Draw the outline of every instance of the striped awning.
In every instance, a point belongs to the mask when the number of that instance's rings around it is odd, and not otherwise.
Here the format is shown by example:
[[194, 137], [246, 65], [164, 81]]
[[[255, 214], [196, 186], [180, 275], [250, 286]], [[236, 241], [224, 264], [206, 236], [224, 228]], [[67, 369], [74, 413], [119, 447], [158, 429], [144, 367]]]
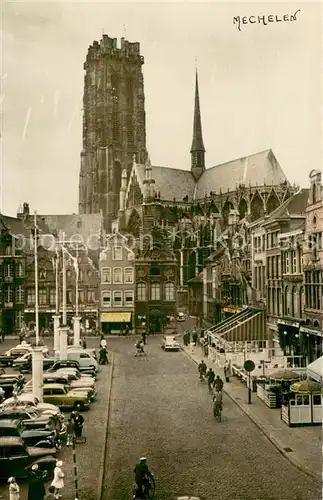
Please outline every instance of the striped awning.
[[234, 315], [230, 318], [208, 329], [208, 333], [223, 338], [224, 341], [235, 342], [260, 341], [267, 340], [266, 326], [265, 311], [261, 309], [251, 308], [247, 307], [242, 311]]
[[101, 313], [101, 323], [126, 323], [131, 322], [131, 312], [103, 312], [105, 313]]

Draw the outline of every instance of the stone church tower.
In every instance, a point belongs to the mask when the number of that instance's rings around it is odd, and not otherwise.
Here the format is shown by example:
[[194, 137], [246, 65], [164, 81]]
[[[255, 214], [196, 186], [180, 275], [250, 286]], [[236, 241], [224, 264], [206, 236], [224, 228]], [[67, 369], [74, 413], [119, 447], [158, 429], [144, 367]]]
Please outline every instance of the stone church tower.
[[100, 43], [96, 41], [89, 47], [84, 67], [85, 71], [83, 105], [83, 142], [79, 183], [79, 214], [103, 212], [107, 231], [111, 229], [111, 223], [118, 215], [122, 173], [125, 169], [128, 178], [131, 170], [134, 154], [138, 163], [144, 164], [147, 156], [146, 147], [145, 102], [142, 66], [145, 60], [140, 54], [140, 44], [127, 42], [123, 37], [119, 48], [116, 39], [103, 35]]

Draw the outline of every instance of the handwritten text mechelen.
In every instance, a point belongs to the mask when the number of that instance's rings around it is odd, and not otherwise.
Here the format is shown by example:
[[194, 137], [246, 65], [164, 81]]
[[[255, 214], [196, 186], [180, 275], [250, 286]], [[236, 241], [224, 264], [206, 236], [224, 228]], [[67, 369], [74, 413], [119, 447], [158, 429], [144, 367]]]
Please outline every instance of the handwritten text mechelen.
[[260, 24], [267, 25], [270, 23], [289, 22], [293, 22], [297, 20], [297, 14], [301, 11], [298, 9], [294, 14], [274, 15], [267, 15], [257, 16], [253, 15], [249, 16], [237, 16], [233, 17], [233, 24], [237, 24], [238, 30], [241, 31], [241, 25], [254, 24]]

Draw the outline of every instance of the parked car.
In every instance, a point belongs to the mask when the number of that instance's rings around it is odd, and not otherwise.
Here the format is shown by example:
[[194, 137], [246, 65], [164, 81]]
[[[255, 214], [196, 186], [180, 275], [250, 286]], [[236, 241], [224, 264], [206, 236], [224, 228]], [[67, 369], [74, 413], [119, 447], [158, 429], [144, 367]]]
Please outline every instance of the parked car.
[[16, 478], [26, 478], [28, 475], [28, 470], [34, 463], [38, 464], [40, 469], [47, 472], [50, 479], [53, 475], [53, 471], [56, 465], [56, 459], [55, 457], [56, 449], [50, 449], [30, 447], [26, 446], [23, 440], [19, 437], [0, 437], [0, 479], [7, 479], [12, 476]]
[[176, 351], [180, 350], [180, 344], [179, 344], [174, 336], [163, 336], [162, 340], [162, 344], [161, 346], [165, 351], [172, 350], [176, 350]]
[[[5, 409], [0, 410], [0, 421], [4, 419], [17, 420], [21, 421], [24, 426], [26, 430], [41, 429], [46, 430], [48, 425], [51, 414], [42, 413], [34, 407], [12, 407]], [[59, 433], [61, 440], [65, 440], [67, 434], [67, 430], [65, 422], [63, 415], [60, 416], [62, 422], [61, 429], [60, 433]]]
[[83, 349], [81, 350], [77, 347], [72, 347], [68, 349], [67, 350], [67, 359], [74, 360], [78, 362], [81, 370], [83, 369], [92, 370], [96, 372], [100, 369], [98, 363], [94, 357], [90, 355], [87, 351]]
[[59, 360], [55, 362], [53, 366], [49, 369], [46, 371], [49, 373], [55, 372], [61, 368], [72, 368], [76, 369], [82, 373], [86, 374], [87, 376], [92, 375], [90, 376], [96, 377], [96, 371], [93, 369], [86, 369], [82, 368], [77, 360], [67, 359], [69, 360]]
[[[16, 384], [18, 380], [18, 375], [12, 374], [2, 374], [4, 375], [0, 375], [0, 387], [3, 389], [5, 398], [10, 398], [13, 394], [13, 392], [16, 386]], [[24, 377], [23, 379], [23, 383], [25, 381]]]
[[26, 445], [29, 446], [36, 447], [40, 441], [49, 441], [53, 448], [55, 448], [54, 441], [54, 434], [51, 430], [41, 429], [26, 429], [21, 420], [1, 419], [0, 422], [0, 437], [21, 437]]
[[[0, 364], [3, 365], [8, 366], [12, 366], [14, 362], [17, 358], [19, 358], [28, 353], [32, 353], [32, 346], [29, 344], [25, 343], [20, 344], [10, 349], [4, 353], [0, 355]], [[44, 355], [48, 355], [48, 347], [46, 346], [42, 346], [42, 350]]]
[[[95, 384], [91, 385], [86, 381], [82, 383], [83, 377], [80, 381], [73, 381], [72, 375], [56, 372], [57, 373], [44, 374], [43, 379], [43, 384], [58, 384], [68, 386], [70, 391], [71, 390], [85, 392], [87, 392], [91, 400], [95, 399], [97, 392]], [[24, 386], [23, 392], [32, 392], [32, 381], [30, 381]]]
[[69, 390], [69, 386], [63, 386], [59, 384], [47, 384], [43, 386], [43, 400], [49, 403], [54, 404], [58, 406], [62, 409], [73, 410], [84, 410], [90, 408], [91, 402], [89, 396], [88, 391], [79, 391]]
[[38, 398], [31, 393], [22, 393], [17, 396], [17, 398], [12, 397], [6, 400], [0, 405], [0, 409], [4, 408], [17, 407], [24, 407], [29, 406], [36, 407], [40, 412], [54, 415], [56, 414], [61, 415], [60, 409], [56, 406], [52, 404], [45, 403], [41, 403]]
[[[18, 369], [22, 372], [29, 373], [31, 373], [32, 369], [32, 354], [31, 352], [27, 352], [22, 356], [14, 360], [13, 365], [12, 363], [13, 368]], [[43, 370], [47, 370], [49, 368], [54, 364], [55, 360], [54, 358], [43, 357]]]
[[81, 351], [86, 352], [96, 360], [97, 360], [97, 352], [95, 348], [87, 348], [85, 349], [81, 346], [76, 346], [72, 345], [67, 347], [68, 351], [71, 350], [77, 350]]
[[55, 372], [55, 373], [60, 374], [64, 374], [64, 375], [68, 374], [73, 381], [78, 381], [82, 384], [86, 383], [88, 385], [92, 387], [96, 387], [96, 383], [94, 377], [90, 376], [86, 374], [83, 374], [76, 369], [72, 368], [60, 368], [60, 369]]

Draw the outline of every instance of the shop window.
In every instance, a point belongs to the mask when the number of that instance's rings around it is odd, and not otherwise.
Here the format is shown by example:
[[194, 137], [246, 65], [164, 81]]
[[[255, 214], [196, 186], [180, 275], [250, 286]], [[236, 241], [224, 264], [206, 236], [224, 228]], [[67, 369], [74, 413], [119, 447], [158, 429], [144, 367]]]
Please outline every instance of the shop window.
[[88, 290], [87, 295], [87, 299], [88, 303], [92, 303], [91, 304], [95, 303], [96, 299], [95, 295], [95, 291], [93, 290]]
[[40, 289], [39, 292], [39, 305], [46, 305], [47, 303], [47, 293], [46, 289]]
[[19, 303], [24, 303], [24, 289], [21, 285], [17, 287], [16, 292], [16, 302]]
[[22, 263], [20, 262], [19, 261], [16, 265], [16, 277], [20, 278], [24, 276], [24, 267]]
[[53, 287], [51, 290], [50, 288], [50, 305], [52, 306], [56, 304], [56, 291]]

